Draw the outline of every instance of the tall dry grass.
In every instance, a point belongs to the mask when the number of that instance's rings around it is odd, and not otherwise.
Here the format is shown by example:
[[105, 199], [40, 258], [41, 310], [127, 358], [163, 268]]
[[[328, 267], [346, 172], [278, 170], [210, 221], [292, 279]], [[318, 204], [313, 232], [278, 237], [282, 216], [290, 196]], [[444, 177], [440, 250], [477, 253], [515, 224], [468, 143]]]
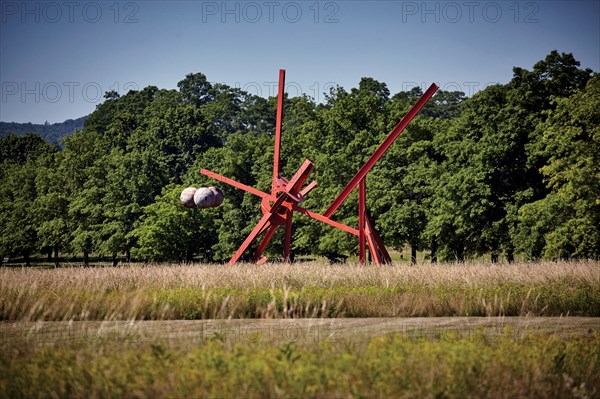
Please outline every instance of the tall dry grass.
[[357, 265], [292, 264], [238, 265], [233, 267], [199, 264], [180, 266], [164, 265], [109, 267], [104, 268], [16, 269], [0, 268], [0, 319], [29, 321], [46, 320], [105, 320], [162, 319], [339, 317], [440, 316], [482, 316], [567, 315], [600, 316], [600, 261], [578, 262], [549, 262], [514, 264], [446, 264], [419, 266], [366, 267]]

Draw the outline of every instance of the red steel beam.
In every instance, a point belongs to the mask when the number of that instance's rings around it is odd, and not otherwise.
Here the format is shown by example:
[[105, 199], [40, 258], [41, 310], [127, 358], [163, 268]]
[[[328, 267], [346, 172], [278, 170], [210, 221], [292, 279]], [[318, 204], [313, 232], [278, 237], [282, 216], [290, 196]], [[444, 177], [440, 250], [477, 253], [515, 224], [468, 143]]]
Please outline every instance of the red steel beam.
[[310, 211], [295, 204], [292, 205], [293, 210], [324, 223], [357, 236], [359, 235], [359, 231], [355, 228], [346, 225], [335, 221], [329, 218], [317, 213]]
[[285, 70], [280, 68], [279, 73], [279, 80], [278, 93], [277, 106], [276, 125], [274, 149], [274, 161], [272, 185], [272, 195], [275, 195], [278, 186], [277, 181], [279, 177], [280, 171], [280, 156], [281, 136], [281, 132], [283, 113], [284, 88], [285, 86]]
[[267, 231], [266, 235], [263, 238], [257, 249], [254, 254], [252, 260], [252, 262], [257, 262], [266, 248], [277, 228], [277, 226], [273, 225], [271, 225]]
[[317, 181], [313, 181], [303, 189], [302, 190], [299, 194], [303, 197], [304, 197], [313, 189], [317, 186]]
[[290, 180], [287, 185], [285, 191], [286, 193], [290, 193], [294, 196], [298, 193], [305, 182], [314, 168], [314, 164], [309, 160], [305, 160], [301, 166]]
[[287, 197], [285, 195], [281, 195], [275, 202], [270, 209], [269, 212], [266, 212], [235, 253], [228, 263], [230, 266], [237, 262], [242, 255], [255, 238], [264, 230], [265, 225], [270, 222], [270, 220], [277, 212]]
[[335, 199], [323, 214], [323, 215], [330, 218], [353, 190], [366, 175], [380, 158], [389, 148], [410, 122], [439, 88], [434, 82], [425, 92], [380, 145], [375, 152], [359, 170], [357, 174], [353, 177], [349, 183]]
[[238, 182], [211, 171], [205, 169], [201, 169], [200, 173], [219, 181], [223, 182], [230, 185], [248, 192], [262, 198], [271, 198], [272, 196], [268, 194], [254, 188]]
[[366, 225], [366, 238], [372, 258], [375, 264], [379, 267], [383, 262], [382, 256], [376, 241], [373, 234], [372, 226], [367, 222]]
[[290, 253], [292, 233], [292, 224], [293, 212], [289, 208], [286, 212], [286, 217], [285, 232], [283, 250], [283, 262], [290, 262]]
[[366, 239], [365, 234], [365, 228], [366, 206], [366, 177], [361, 179], [359, 185], [359, 219], [358, 223], [359, 227], [359, 263], [364, 264], [366, 255], [365, 250]]
[[230, 266], [237, 262], [251, 243], [258, 235], [259, 233], [267, 223], [272, 215], [271, 213], [265, 213], [261, 219], [254, 228], [231, 258], [228, 264]]
[[366, 217], [366, 223], [373, 236], [374, 239], [380, 251], [385, 262], [385, 263], [392, 264], [392, 261], [390, 256], [387, 250], [384, 245], [382, 240], [379, 235], [376, 229], [375, 229], [371, 220], [367, 215]]

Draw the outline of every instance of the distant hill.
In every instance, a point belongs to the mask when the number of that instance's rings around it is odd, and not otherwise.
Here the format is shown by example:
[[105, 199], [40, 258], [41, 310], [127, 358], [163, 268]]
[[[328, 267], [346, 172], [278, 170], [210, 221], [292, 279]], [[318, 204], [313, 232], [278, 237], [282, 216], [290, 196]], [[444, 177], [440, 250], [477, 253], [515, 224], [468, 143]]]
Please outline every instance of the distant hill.
[[38, 133], [46, 142], [53, 144], [59, 144], [61, 139], [66, 135], [73, 133], [76, 129], [83, 129], [84, 122], [88, 116], [85, 116], [74, 120], [69, 119], [61, 123], [45, 124], [20, 123], [10, 122], [0, 122], [0, 137], [4, 137], [10, 134], [14, 134], [21, 137], [27, 133]]

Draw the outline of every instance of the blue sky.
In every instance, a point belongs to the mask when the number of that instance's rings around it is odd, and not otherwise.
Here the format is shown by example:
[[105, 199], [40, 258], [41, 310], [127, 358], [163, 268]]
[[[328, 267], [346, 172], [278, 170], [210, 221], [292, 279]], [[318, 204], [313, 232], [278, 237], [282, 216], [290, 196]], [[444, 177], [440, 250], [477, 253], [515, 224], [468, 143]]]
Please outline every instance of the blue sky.
[[171, 89], [190, 72], [203, 72], [210, 81], [226, 83], [263, 96], [273, 95], [278, 68], [287, 69], [287, 91], [292, 97], [302, 91], [320, 101], [328, 87], [337, 84], [349, 89], [357, 85], [361, 77], [368, 76], [386, 83], [392, 93], [437, 82], [446, 90], [463, 90], [468, 96], [492, 83], [506, 83], [511, 79], [513, 66], [530, 68], [551, 51], [570, 52], [587, 68], [600, 72], [600, 1], [458, 1], [454, 2], [390, 1], [118, 1], [2, 1], [0, 5], [0, 121], [12, 122], [54, 123], [92, 113], [105, 91], [115, 90], [121, 93], [151, 85]]

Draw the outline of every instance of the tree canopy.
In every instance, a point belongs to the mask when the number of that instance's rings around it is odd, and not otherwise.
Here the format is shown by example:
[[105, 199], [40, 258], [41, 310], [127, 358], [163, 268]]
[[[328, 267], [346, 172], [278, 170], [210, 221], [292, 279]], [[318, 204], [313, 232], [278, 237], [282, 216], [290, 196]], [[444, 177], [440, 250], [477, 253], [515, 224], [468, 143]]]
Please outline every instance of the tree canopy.
[[[220, 208], [206, 210], [185, 210], [177, 200], [183, 187], [219, 185], [197, 172], [204, 167], [265, 191], [270, 189], [276, 97], [263, 98], [223, 84], [210, 83], [203, 73], [191, 73], [178, 83], [178, 90], [166, 90], [151, 86], [121, 95], [110, 91], [81, 129], [63, 139], [60, 147], [46, 143], [36, 134], [0, 138], [0, 256], [29, 258], [35, 254], [82, 254], [86, 264], [91, 253], [111, 257], [116, 264], [120, 259], [148, 261], [220, 261], [228, 259], [260, 217], [260, 201], [255, 196], [220, 184], [226, 199]], [[589, 69], [582, 69], [572, 54], [552, 52], [529, 70], [516, 66], [510, 83], [491, 86], [468, 98], [461, 92], [439, 91], [367, 176], [368, 211], [388, 247], [399, 249], [410, 246], [414, 257], [417, 250], [428, 250], [432, 260], [461, 260], [486, 254], [495, 260], [504, 255], [510, 262], [517, 252], [530, 259], [596, 258], [600, 257], [600, 78]], [[288, 177], [308, 158], [317, 166], [312, 176], [320, 185], [310, 193], [304, 207], [321, 213], [422, 93], [420, 88], [392, 94], [384, 83], [365, 76], [354, 89], [332, 88], [321, 104], [306, 96], [285, 98], [281, 174]], [[301, 216], [294, 219], [293, 254], [316, 254], [335, 260], [356, 252], [357, 240], [343, 232]], [[357, 192], [352, 193], [333, 218], [348, 225], [357, 225]], [[278, 257], [281, 240], [275, 239], [268, 251]]]

